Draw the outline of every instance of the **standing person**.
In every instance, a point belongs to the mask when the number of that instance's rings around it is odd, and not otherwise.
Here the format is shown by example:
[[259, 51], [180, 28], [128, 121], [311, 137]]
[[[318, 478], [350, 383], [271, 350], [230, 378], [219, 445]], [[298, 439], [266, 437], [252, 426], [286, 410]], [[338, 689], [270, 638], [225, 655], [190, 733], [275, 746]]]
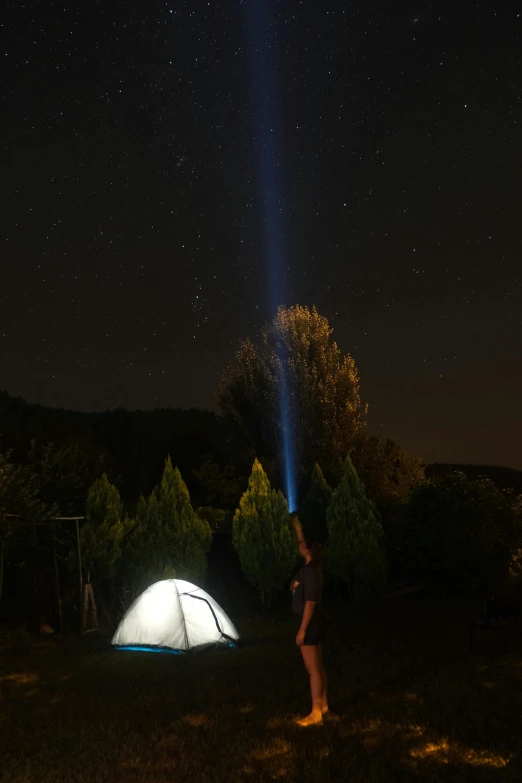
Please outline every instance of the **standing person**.
[[297, 722], [302, 727], [321, 723], [324, 715], [328, 713], [327, 686], [327, 677], [323, 666], [322, 645], [325, 629], [325, 620], [322, 603], [323, 574], [322, 561], [322, 547], [317, 541], [304, 539], [301, 526], [298, 520], [295, 516], [293, 522], [300, 553], [305, 560], [305, 564], [292, 582], [292, 609], [299, 618], [299, 627], [296, 637], [296, 643], [300, 648], [305, 667], [309, 675], [312, 704], [311, 714]]

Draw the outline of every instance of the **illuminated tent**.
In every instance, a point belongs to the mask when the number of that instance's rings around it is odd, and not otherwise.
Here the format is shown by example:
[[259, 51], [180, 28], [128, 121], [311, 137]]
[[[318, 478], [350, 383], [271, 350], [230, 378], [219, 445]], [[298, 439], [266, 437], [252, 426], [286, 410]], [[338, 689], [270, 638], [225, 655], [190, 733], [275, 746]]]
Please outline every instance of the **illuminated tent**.
[[176, 578], [158, 582], [149, 587], [130, 607], [120, 623], [111, 643], [119, 649], [132, 649], [153, 651], [180, 652], [209, 645], [222, 644], [232, 646], [238, 641], [238, 633], [228, 616], [212, 597], [202, 589], [188, 582]]

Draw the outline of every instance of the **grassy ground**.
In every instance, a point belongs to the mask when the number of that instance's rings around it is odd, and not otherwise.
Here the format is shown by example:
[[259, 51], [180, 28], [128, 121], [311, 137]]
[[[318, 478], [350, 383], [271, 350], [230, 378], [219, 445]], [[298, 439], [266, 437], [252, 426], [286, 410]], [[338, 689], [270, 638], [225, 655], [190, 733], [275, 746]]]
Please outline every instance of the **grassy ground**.
[[245, 646], [235, 651], [212, 652], [190, 657], [112, 651], [104, 638], [34, 640], [17, 638], [5, 639], [0, 652], [0, 780], [13, 783], [57, 781], [206, 783], [212, 781], [349, 781], [355, 783], [426, 781], [521, 781], [522, 651], [516, 639], [503, 651], [471, 656], [468, 649], [469, 610], [404, 598], [356, 610], [339, 606], [334, 612], [335, 626], [325, 647], [332, 688], [331, 707], [337, 714], [318, 728], [299, 729], [291, 720], [309, 709], [307, 684], [293, 640], [292, 620], [282, 613], [253, 619], [237, 618]]

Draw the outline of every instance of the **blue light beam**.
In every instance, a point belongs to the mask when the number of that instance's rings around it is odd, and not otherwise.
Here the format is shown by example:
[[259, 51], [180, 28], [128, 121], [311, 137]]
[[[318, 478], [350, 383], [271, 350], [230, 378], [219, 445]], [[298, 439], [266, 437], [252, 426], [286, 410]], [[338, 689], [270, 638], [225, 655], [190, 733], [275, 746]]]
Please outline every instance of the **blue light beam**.
[[279, 362], [279, 401], [284, 461], [284, 472], [286, 493], [289, 511], [293, 513], [297, 510], [296, 495], [296, 471], [294, 429], [293, 425], [290, 382], [288, 370], [287, 357], [281, 349], [278, 356]]
[[[286, 297], [285, 248], [285, 233], [283, 224], [286, 206], [281, 181], [283, 174], [283, 136], [281, 128], [281, 103], [279, 95], [277, 53], [284, 50], [277, 38], [276, 24], [278, 19], [270, 20], [268, 16], [269, 3], [264, 0], [247, 0], [241, 4], [244, 11], [248, 38], [252, 80], [255, 123], [255, 145], [258, 158], [258, 170], [264, 245], [268, 276], [268, 295], [270, 314], [273, 318]], [[294, 433], [292, 413], [292, 391], [285, 349], [282, 345], [278, 351], [279, 379], [279, 407], [284, 465], [284, 481], [289, 510], [292, 514], [296, 509], [296, 466]]]

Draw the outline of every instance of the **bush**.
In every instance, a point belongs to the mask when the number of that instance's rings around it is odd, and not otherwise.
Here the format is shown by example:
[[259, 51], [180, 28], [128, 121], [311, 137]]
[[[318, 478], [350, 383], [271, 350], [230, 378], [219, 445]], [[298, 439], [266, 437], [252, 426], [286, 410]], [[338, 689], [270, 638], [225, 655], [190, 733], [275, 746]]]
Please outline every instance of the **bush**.
[[424, 469], [420, 458], [405, 451], [396, 443], [390, 439], [382, 439], [378, 437], [363, 434], [357, 440], [351, 453], [351, 457], [356, 468], [358, 475], [364, 483], [366, 493], [376, 504], [381, 514], [387, 516], [394, 516], [394, 512], [407, 502], [412, 489], [424, 482]]
[[445, 590], [490, 589], [503, 583], [516, 562], [516, 550], [521, 544], [521, 517], [510, 493], [501, 490], [488, 478], [470, 481], [461, 473], [454, 473], [421, 486], [414, 490], [405, 508], [401, 522], [401, 556], [405, 571], [414, 578]]

